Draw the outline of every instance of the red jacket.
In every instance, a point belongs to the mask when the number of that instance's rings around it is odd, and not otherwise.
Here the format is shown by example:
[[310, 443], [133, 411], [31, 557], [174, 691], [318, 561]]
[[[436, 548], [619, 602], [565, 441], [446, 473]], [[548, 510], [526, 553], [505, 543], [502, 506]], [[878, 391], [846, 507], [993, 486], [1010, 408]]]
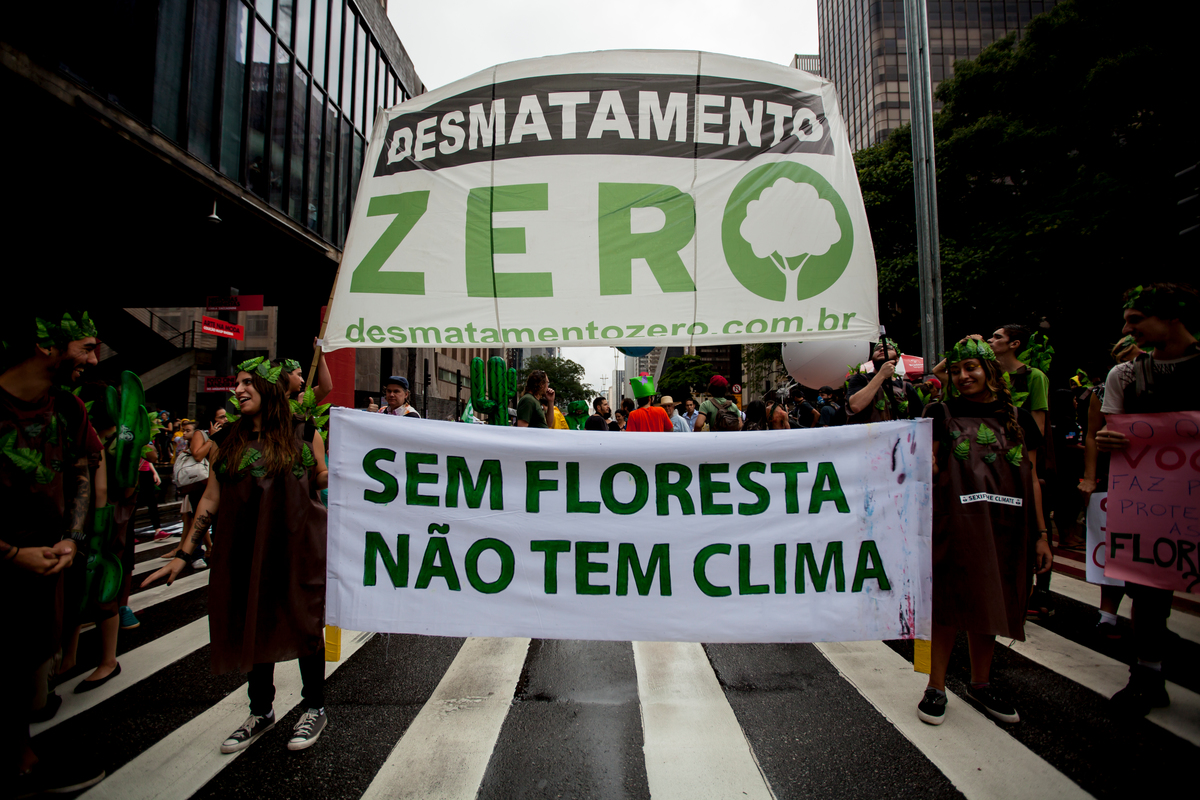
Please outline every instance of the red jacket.
[[635, 410], [630, 413], [625, 431], [638, 432], [673, 432], [673, 425], [665, 410], [658, 406], [646, 406]]

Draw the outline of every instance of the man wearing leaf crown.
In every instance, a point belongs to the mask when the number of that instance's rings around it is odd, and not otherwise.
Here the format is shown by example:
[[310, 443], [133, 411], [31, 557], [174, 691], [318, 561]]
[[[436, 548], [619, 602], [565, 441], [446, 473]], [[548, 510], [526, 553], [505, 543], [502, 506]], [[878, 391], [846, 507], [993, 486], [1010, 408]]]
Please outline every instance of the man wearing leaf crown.
[[75, 759], [41, 763], [29, 745], [29, 719], [38, 685], [45, 686], [45, 677], [60, 643], [63, 620], [63, 575], [74, 559], [83, 540], [92, 487], [90, 469], [98, 465], [102, 445], [87, 418], [86, 408], [78, 398], [58, 388], [95, 361], [96, 329], [86, 312], [50, 312], [33, 314], [13, 308], [4, 318], [0, 356], [0, 505], [6, 512], [0, 540], [0, 602], [8, 612], [4, 656], [0, 660], [0, 684], [7, 712], [0, 716], [0, 784], [17, 784], [18, 792], [73, 791], [101, 781], [105, 772]]

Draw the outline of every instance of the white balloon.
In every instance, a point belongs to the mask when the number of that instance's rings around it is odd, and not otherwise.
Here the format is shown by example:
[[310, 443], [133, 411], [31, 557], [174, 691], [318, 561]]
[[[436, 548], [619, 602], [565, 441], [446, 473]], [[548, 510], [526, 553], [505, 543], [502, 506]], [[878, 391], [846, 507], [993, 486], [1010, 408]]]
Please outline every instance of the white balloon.
[[842, 384], [847, 373], [851, 367], [870, 359], [871, 342], [854, 340], [835, 340], [786, 343], [782, 345], [782, 360], [790, 376], [799, 383], [811, 389], [816, 389], [827, 385], [835, 388]]

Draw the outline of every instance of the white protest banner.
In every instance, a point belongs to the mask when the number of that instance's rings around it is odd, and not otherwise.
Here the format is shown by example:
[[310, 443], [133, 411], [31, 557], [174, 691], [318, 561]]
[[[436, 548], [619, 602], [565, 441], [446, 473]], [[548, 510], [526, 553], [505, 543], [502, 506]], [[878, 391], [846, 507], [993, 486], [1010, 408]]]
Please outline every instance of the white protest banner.
[[726, 642], [798, 642], [928, 638], [930, 628], [931, 538], [931, 425], [925, 420], [812, 430], [682, 435], [497, 428], [393, 417], [334, 408], [331, 426], [327, 622], [354, 630], [458, 636]]
[[1087, 582], [1099, 585], [1108, 585], [1123, 586], [1125, 581], [1115, 578], [1104, 575], [1104, 567], [1107, 544], [1106, 537], [1107, 501], [1108, 496], [1106, 492], [1096, 492], [1091, 495], [1086, 513], [1086, 566], [1085, 575]]
[[502, 64], [379, 113], [372, 131], [323, 342], [324, 349], [429, 345], [653, 346], [831, 339], [872, 340], [879, 333], [875, 258], [855, 169], [832, 83], [807, 72], [764, 62], [698, 52], [610, 51], [557, 56]]

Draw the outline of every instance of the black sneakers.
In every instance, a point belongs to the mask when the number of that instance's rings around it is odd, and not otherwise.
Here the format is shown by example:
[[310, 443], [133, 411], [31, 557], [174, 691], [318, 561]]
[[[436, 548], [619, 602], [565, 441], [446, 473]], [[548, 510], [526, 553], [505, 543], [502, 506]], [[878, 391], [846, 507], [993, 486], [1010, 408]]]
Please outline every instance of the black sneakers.
[[302, 750], [314, 744], [321, 734], [327, 723], [327, 717], [324, 708], [309, 708], [302, 715], [294, 728], [292, 737], [287, 744], [288, 749], [294, 751]]
[[922, 700], [919, 704], [917, 711], [918, 717], [921, 721], [931, 725], [940, 725], [944, 721], [947, 702], [947, 695], [932, 687], [927, 687]]
[[1014, 706], [999, 692], [995, 688], [988, 686], [979, 688], [969, 685], [966, 694], [968, 698], [979, 704], [987, 714], [1000, 721], [1008, 723], [1014, 723], [1019, 722], [1020, 718]]
[[236, 752], [247, 747], [263, 734], [272, 729], [275, 723], [275, 716], [273, 710], [264, 716], [251, 714], [243, 725], [232, 733], [221, 745], [220, 751], [227, 754]]
[[1171, 702], [1165, 687], [1165, 681], [1160, 671], [1138, 664], [1130, 667], [1130, 680], [1125, 687], [1112, 696], [1110, 705], [1114, 713], [1124, 716], [1146, 716], [1152, 708], [1167, 707]]

